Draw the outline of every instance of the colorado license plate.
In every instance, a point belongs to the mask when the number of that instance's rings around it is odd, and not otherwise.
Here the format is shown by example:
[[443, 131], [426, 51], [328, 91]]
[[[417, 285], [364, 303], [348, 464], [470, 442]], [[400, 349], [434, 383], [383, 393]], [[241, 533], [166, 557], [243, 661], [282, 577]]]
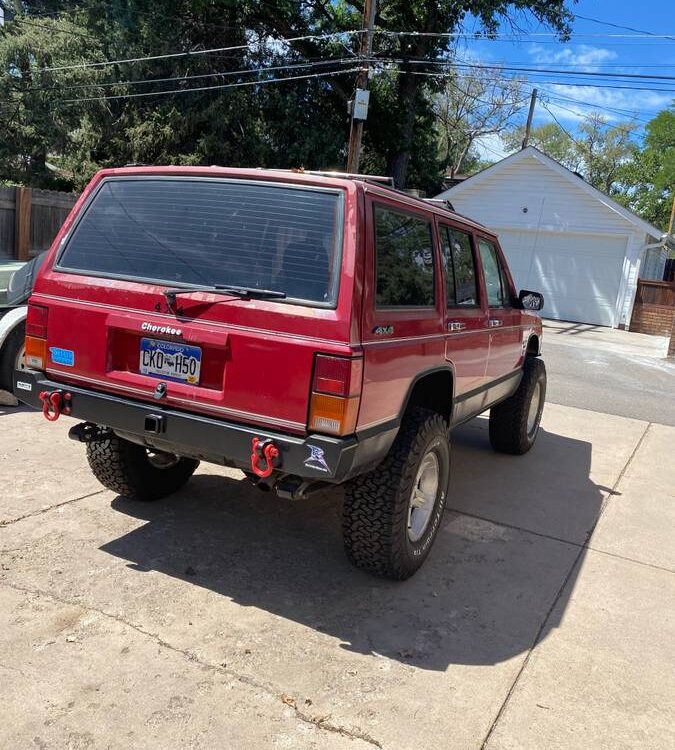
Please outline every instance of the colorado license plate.
[[198, 384], [199, 380], [201, 361], [201, 348], [177, 343], [146, 338], [142, 338], [140, 344], [140, 373], [172, 381], [193, 384]]

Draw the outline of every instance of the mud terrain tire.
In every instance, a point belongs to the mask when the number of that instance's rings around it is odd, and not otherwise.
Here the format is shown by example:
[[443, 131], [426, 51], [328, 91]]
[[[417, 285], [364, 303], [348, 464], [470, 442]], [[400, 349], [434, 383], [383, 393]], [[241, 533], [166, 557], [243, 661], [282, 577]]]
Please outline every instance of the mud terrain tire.
[[186, 458], [176, 457], [173, 462], [165, 461], [166, 465], [162, 467], [156, 456], [164, 456], [168, 454], [155, 454], [155, 458], [142, 446], [116, 436], [112, 437], [87, 443], [87, 457], [91, 470], [98, 481], [108, 489], [130, 500], [151, 501], [163, 498], [175, 492], [185, 484], [199, 465], [199, 461]]
[[[408, 413], [388, 454], [378, 467], [346, 484], [343, 514], [343, 535], [346, 554], [355, 566], [376, 575], [396, 580], [403, 580], [414, 574], [421, 566], [429, 553], [439, 527], [447, 498], [450, 476], [450, 449], [447, 423], [440, 415], [428, 409], [416, 408]], [[428, 517], [415, 527], [412, 519], [417, 511]], [[416, 507], [414, 501], [427, 495], [421, 508]]]
[[536, 357], [527, 357], [524, 364], [524, 371], [519, 387], [514, 394], [491, 409], [489, 421], [489, 434], [491, 445], [495, 451], [515, 455], [522, 455], [531, 449], [537, 437], [546, 394], [546, 370], [543, 360]]

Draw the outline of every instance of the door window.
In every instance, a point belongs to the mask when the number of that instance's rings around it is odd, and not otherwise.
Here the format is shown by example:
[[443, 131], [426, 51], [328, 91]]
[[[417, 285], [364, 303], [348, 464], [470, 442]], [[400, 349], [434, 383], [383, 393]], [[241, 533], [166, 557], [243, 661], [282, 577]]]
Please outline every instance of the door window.
[[434, 259], [431, 223], [417, 216], [395, 211], [377, 204], [374, 209], [376, 258], [376, 307], [432, 307], [435, 303], [435, 286]]
[[491, 242], [479, 238], [478, 242], [483, 268], [489, 307], [503, 307], [509, 305], [510, 301], [510, 296], [507, 279], [500, 259], [495, 246]]
[[441, 243], [446, 279], [446, 285], [447, 307], [454, 307], [475, 306], [479, 305], [477, 288], [475, 262], [471, 246], [471, 240], [469, 234], [450, 227], [440, 226]]

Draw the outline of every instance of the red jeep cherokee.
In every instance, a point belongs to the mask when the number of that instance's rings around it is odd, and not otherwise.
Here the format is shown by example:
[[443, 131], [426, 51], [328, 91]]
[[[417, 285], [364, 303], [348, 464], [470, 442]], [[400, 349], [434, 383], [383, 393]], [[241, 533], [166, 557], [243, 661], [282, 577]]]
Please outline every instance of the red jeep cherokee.
[[287, 498], [300, 499], [329, 484], [345, 483], [344, 540], [347, 554], [355, 565], [386, 577], [405, 579], [422, 565], [438, 529], [451, 481], [449, 430], [490, 408], [490, 439], [495, 450], [516, 454], [527, 452], [537, 436], [547, 381], [540, 354], [541, 322], [530, 310], [541, 309], [542, 296], [528, 291], [517, 296], [496, 236], [484, 227], [441, 207], [358, 177], [219, 168], [135, 167], [101, 171], [90, 183], [57, 236], [36, 281], [27, 314], [26, 369], [14, 373], [14, 393], [54, 421], [61, 413], [84, 420], [70, 429], [70, 437], [85, 443], [90, 467], [103, 486], [134, 500], [156, 500], [180, 489], [202, 460], [243, 469], [249, 478]]

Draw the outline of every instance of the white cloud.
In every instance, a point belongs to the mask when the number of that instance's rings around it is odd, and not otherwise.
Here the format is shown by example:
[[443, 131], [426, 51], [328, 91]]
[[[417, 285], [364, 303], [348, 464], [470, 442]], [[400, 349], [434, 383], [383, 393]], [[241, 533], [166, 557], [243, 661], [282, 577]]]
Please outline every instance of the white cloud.
[[533, 61], [538, 64], [561, 64], [577, 66], [583, 66], [588, 70], [597, 71], [599, 64], [615, 59], [617, 55], [613, 50], [581, 44], [573, 48], [567, 47], [560, 50], [551, 49], [539, 44], [534, 44], [529, 47], [528, 52]]
[[[666, 108], [672, 100], [672, 94], [644, 91], [638, 91], [592, 87], [578, 87], [565, 84], [550, 84], [541, 92], [544, 99], [549, 95], [562, 97], [562, 101], [550, 101], [547, 105], [554, 113], [557, 118], [572, 122], [578, 122], [594, 110], [600, 112], [611, 122], [631, 120], [631, 116], [638, 116], [642, 119], [652, 117], [654, 112]], [[545, 122], [551, 119], [545, 110], [538, 113]], [[622, 110], [618, 112], [610, 110]]]

